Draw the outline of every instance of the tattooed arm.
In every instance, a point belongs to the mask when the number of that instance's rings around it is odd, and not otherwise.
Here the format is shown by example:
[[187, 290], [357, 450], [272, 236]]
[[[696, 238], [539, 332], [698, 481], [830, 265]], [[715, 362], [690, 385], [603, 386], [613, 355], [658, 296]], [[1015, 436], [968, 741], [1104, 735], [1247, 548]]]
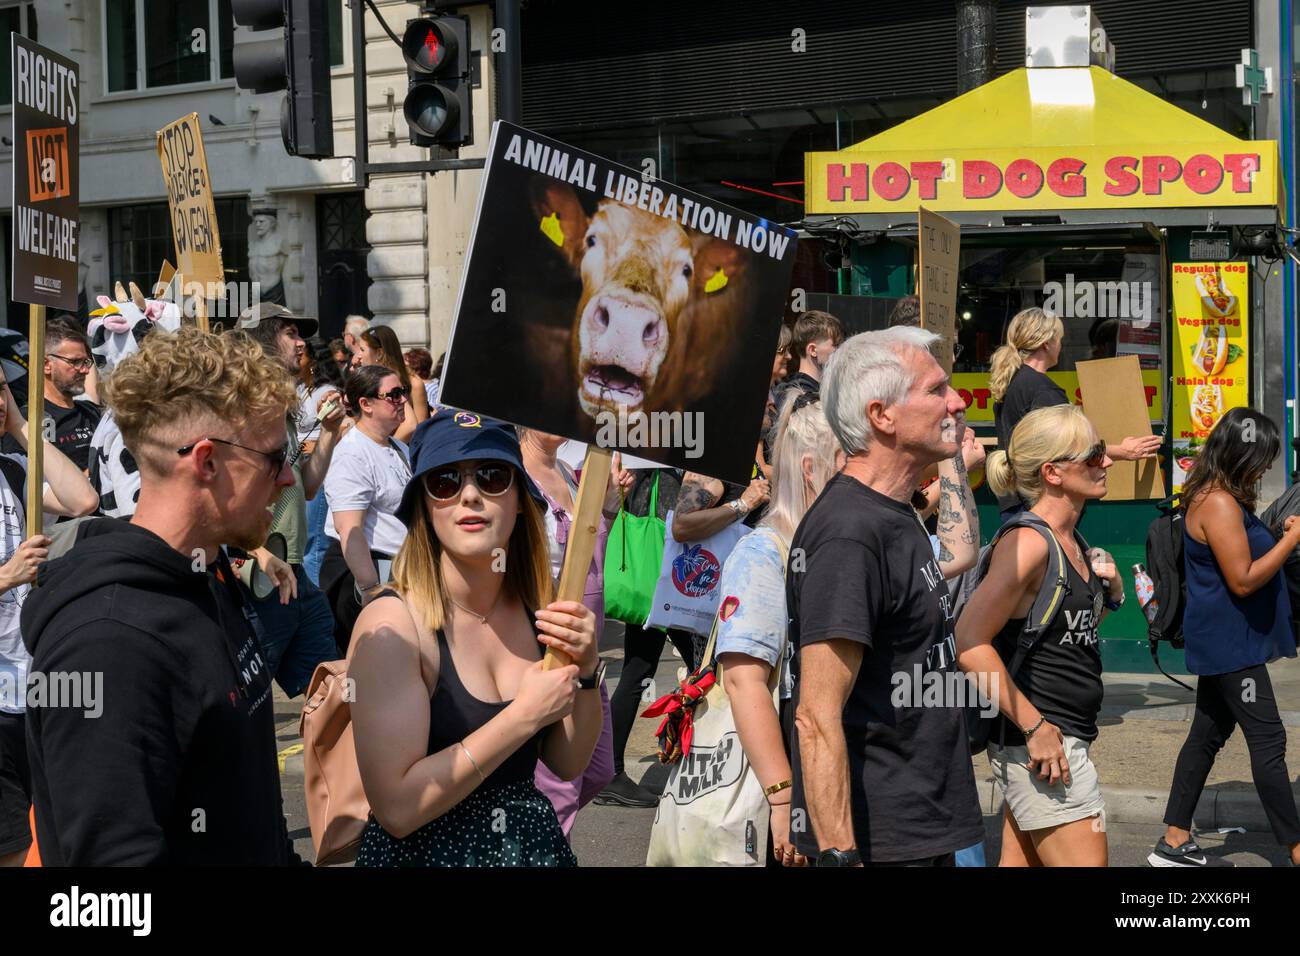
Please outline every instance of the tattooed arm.
[[960, 450], [953, 458], [939, 464], [939, 500], [937, 533], [940, 543], [938, 563], [945, 578], [956, 577], [976, 564], [979, 550], [979, 521], [973, 493], [970, 488], [963, 456]]
[[[694, 472], [686, 472], [675, 508], [671, 532], [673, 538], [679, 542], [695, 542], [703, 540], [738, 520], [741, 516], [729, 505], [715, 506], [724, 494], [723, 482]], [[755, 479], [742, 497], [747, 512], [767, 501], [767, 482], [763, 479]]]

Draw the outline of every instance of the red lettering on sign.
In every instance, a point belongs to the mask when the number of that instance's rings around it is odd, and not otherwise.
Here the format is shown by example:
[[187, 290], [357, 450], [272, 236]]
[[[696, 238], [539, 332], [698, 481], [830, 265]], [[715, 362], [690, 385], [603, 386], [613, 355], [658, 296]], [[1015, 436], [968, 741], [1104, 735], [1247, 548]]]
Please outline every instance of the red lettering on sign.
[[1237, 193], [1248, 193], [1252, 191], [1254, 173], [1260, 170], [1260, 154], [1226, 154], [1224, 158], [1224, 164], [1231, 177], [1232, 190]]
[[1105, 163], [1105, 173], [1110, 181], [1104, 186], [1104, 191], [1107, 195], [1116, 196], [1129, 196], [1137, 192], [1140, 184], [1140, 180], [1135, 171], [1140, 161], [1134, 156], [1114, 156]]
[[827, 183], [826, 190], [828, 202], [844, 202], [846, 190], [851, 188], [853, 201], [866, 201], [869, 197], [867, 172], [869, 167], [864, 163], [853, 163], [849, 165], [849, 171], [846, 175], [844, 164], [831, 163], [826, 167]]
[[1182, 175], [1182, 164], [1174, 157], [1166, 155], [1149, 155], [1143, 157], [1142, 168], [1143, 192], [1148, 195], [1161, 195], [1163, 183], [1176, 181]]
[[907, 194], [911, 183], [910, 175], [902, 165], [896, 162], [888, 161], [878, 165], [872, 176], [872, 186], [880, 198], [889, 201], [897, 201]]
[[1214, 158], [1205, 154], [1197, 154], [1189, 159], [1184, 168], [1184, 183], [1195, 193], [1203, 195], [1215, 192], [1221, 184], [1223, 179], [1223, 166]]
[[1147, 404], [1149, 408], [1153, 407], [1155, 398], [1158, 391], [1158, 387], [1153, 385], [1144, 386]]
[[996, 164], [987, 161], [967, 160], [963, 162], [963, 197], [967, 199], [984, 199], [993, 197], [1000, 191], [1002, 184], [1002, 175]]
[[1038, 164], [1027, 158], [1016, 159], [1007, 166], [1005, 179], [1008, 190], [1014, 195], [1023, 199], [1033, 198], [1041, 189], [1044, 182], [1044, 174]]
[[1087, 196], [1086, 179], [1083, 174], [1087, 164], [1078, 158], [1064, 157], [1051, 162], [1047, 172], [1047, 184], [1055, 195], [1070, 198]]
[[940, 162], [912, 162], [910, 166], [911, 175], [918, 185], [918, 195], [921, 200], [933, 200], [937, 198], [937, 182], [942, 175], [944, 165]]

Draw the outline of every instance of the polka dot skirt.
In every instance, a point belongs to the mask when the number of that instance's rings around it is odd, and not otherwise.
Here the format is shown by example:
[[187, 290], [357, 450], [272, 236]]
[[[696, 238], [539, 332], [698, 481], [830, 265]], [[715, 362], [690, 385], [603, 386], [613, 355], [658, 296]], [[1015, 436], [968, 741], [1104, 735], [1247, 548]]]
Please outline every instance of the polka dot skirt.
[[360, 867], [575, 867], [578, 863], [561, 829], [553, 807], [530, 779], [475, 791], [449, 811], [401, 840], [390, 835], [372, 816], [365, 828], [355, 866]]

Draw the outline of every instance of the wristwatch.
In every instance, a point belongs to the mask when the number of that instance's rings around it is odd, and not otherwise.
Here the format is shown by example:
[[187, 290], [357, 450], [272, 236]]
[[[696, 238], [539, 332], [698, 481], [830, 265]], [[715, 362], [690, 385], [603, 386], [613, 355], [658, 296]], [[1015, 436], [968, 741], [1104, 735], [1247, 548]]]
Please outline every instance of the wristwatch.
[[817, 861], [817, 867], [855, 867], [861, 863], [860, 852], [856, 849], [842, 850], [835, 848], [822, 850]]
[[735, 512], [738, 518], [743, 518], [748, 514], [749, 509], [745, 504], [742, 499], [736, 499], [728, 503], [728, 507]]
[[1103, 607], [1110, 611], [1117, 611], [1124, 605], [1126, 596], [1122, 589], [1118, 601], [1113, 601], [1107, 594], [1104, 598]]
[[602, 658], [598, 663], [596, 670], [591, 676], [586, 678], [579, 676], [579, 690], [588, 690], [597, 689], [600, 685], [606, 669], [606, 663]]

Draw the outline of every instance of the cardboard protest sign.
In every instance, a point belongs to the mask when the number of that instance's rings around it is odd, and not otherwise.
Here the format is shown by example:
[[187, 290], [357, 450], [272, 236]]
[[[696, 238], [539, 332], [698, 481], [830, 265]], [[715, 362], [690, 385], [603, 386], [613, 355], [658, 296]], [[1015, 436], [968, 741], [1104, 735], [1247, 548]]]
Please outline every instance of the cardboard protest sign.
[[[1077, 362], [1076, 369], [1085, 412], [1101, 440], [1116, 445], [1129, 436], [1147, 437], [1152, 434], [1138, 355]], [[1107, 493], [1104, 500], [1114, 501], [1165, 497], [1163, 475], [1157, 458], [1140, 461], [1115, 461], [1107, 473]]]
[[188, 291], [197, 282], [205, 287], [199, 301], [212, 296], [206, 295], [209, 286], [225, 282], [219, 232], [210, 177], [197, 113], [192, 113], [173, 122], [157, 132], [157, 149], [167, 190], [176, 254], [176, 270], [182, 277], [183, 291]]
[[76, 313], [78, 302], [79, 209], [78, 64], [15, 33], [11, 34], [11, 87], [13, 99], [13, 135], [12, 300]]
[[793, 231], [605, 159], [501, 121], [494, 128], [441, 385], [439, 402], [736, 483], [748, 483], [795, 253]]
[[954, 359], [954, 346], [956, 338], [956, 310], [960, 265], [960, 233], [958, 225], [921, 207], [918, 211], [918, 234], [920, 285], [921, 327], [940, 335], [940, 340], [935, 349], [935, 356], [945, 371], [951, 373]]

